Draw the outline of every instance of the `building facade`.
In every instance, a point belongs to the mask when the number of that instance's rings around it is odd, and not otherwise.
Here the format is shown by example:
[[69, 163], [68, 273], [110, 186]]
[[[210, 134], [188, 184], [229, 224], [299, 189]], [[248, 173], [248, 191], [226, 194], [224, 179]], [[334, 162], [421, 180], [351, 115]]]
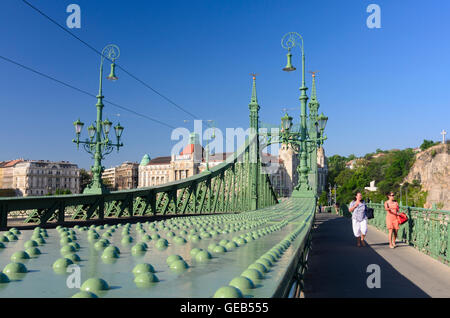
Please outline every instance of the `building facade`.
[[325, 152], [323, 147], [319, 147], [317, 150], [317, 158], [318, 178], [318, 192], [319, 194], [326, 189], [328, 172], [328, 163], [326, 155], [325, 157]]
[[102, 179], [105, 185], [111, 190], [120, 190], [133, 189], [138, 187], [138, 170], [139, 164], [134, 162], [127, 161], [123, 163], [119, 166], [110, 168], [104, 170], [102, 174]]
[[1, 189], [14, 189], [17, 196], [38, 196], [45, 195], [49, 193], [53, 194], [58, 190], [68, 190], [74, 194], [80, 192], [80, 170], [77, 165], [66, 161], [55, 162], [40, 160], [27, 160], [19, 159], [7, 162], [0, 166], [2, 179], [1, 184]]
[[152, 158], [151, 160], [147, 153], [140, 162], [139, 169], [138, 187], [147, 187], [154, 186], [170, 182], [184, 179], [202, 172], [206, 167], [204, 156], [204, 148], [199, 144], [198, 139], [195, 134], [191, 134], [190, 139], [190, 143], [183, 149], [179, 155], [175, 155]]
[[[183, 179], [202, 172], [206, 169], [206, 162], [205, 151], [198, 143], [195, 138], [191, 138], [191, 143], [183, 149], [180, 155], [167, 156], [150, 159], [149, 154], [145, 154], [139, 166], [138, 188], [161, 185], [165, 183]], [[268, 174], [274, 189], [278, 196], [283, 197], [289, 197], [298, 181], [298, 176], [297, 167], [299, 163], [298, 156], [290, 146], [285, 145], [281, 145], [278, 157], [267, 153], [263, 153], [262, 158], [263, 172]], [[318, 187], [319, 193], [325, 189], [326, 179], [328, 172], [327, 162], [323, 148], [319, 148], [317, 154], [318, 176]], [[211, 168], [225, 161], [233, 152], [227, 153], [218, 153], [209, 155], [209, 167]]]

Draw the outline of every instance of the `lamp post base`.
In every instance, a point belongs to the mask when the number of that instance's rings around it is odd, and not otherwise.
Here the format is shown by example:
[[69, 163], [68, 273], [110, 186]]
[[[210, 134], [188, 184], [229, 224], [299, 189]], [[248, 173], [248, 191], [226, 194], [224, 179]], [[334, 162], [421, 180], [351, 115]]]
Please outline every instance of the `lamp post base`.
[[108, 189], [103, 185], [99, 187], [90, 186], [90, 185], [84, 189], [83, 194], [105, 194], [110, 193], [110, 190]]

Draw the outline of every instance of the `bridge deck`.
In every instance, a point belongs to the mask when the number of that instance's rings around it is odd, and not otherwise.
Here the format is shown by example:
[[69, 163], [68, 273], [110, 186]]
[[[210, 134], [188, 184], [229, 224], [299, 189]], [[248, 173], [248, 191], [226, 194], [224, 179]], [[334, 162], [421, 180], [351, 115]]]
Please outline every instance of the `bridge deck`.
[[[138, 233], [136, 224], [131, 225], [130, 234], [135, 241], [130, 245], [122, 245], [121, 240], [122, 227], [117, 229], [108, 240], [121, 250], [120, 258], [113, 264], [104, 264], [101, 259], [102, 251], [97, 251], [87, 239], [87, 231], [76, 230], [81, 249], [77, 253], [81, 258], [80, 266], [82, 282], [91, 277], [100, 277], [106, 280], [112, 289], [102, 297], [211, 297], [217, 289], [229, 283], [233, 278], [238, 276], [250, 265], [276, 245], [301, 227], [306, 229], [314, 214], [314, 200], [287, 200], [280, 204], [255, 211], [232, 215], [202, 216], [185, 217], [181, 220], [192, 221], [186, 230], [197, 229], [199, 234], [203, 228], [214, 227], [223, 230], [230, 224], [236, 224], [231, 233], [221, 233], [214, 237], [201, 239], [198, 243], [189, 241], [183, 245], [174, 244], [174, 240], [168, 236], [169, 229], [159, 229], [158, 234], [169, 240], [169, 247], [163, 251], [156, 249], [154, 240], [147, 242], [149, 249], [143, 256], [132, 256], [131, 247], [142, 239], [142, 235]], [[47, 243], [39, 248], [43, 254], [25, 262], [29, 272], [22, 280], [0, 285], [0, 298], [7, 297], [70, 297], [79, 290], [67, 288], [65, 275], [58, 275], [53, 272], [52, 267], [53, 262], [60, 257], [60, 236], [56, 229], [48, 229]], [[274, 263], [262, 280], [258, 282], [256, 288], [244, 293], [244, 297], [271, 297], [282, 281], [305, 235], [303, 231]], [[210, 243], [214, 242], [218, 243], [223, 239], [231, 240], [238, 236], [247, 237], [248, 232], [252, 234], [279, 225], [279, 229], [260, 235], [253, 240], [249, 239], [248, 243], [230, 250], [224, 254], [212, 253], [213, 258], [207, 264], [197, 264], [190, 254], [190, 250], [195, 247], [207, 250]], [[137, 263], [151, 263], [155, 268], [160, 282], [151, 288], [143, 289], [137, 288], [133, 280], [134, 276], [131, 271]], [[10, 262], [10, 258], [13, 253], [25, 249], [24, 244], [32, 235], [32, 230], [22, 230], [18, 240], [6, 243], [6, 248], [0, 250], [0, 270]], [[181, 274], [172, 273], [166, 263], [166, 258], [173, 254], [178, 254], [186, 260], [191, 268]], [[183, 225], [175, 229], [171, 220], [155, 222], [159, 224], [163, 223], [181, 236], [187, 234], [180, 234]], [[151, 234], [147, 223], [142, 225], [147, 234]], [[220, 223], [197, 224], [196, 222], [211, 222], [220, 221]], [[100, 235], [106, 233], [106, 229], [97, 229]]]
[[[420, 252], [414, 248], [405, 244], [397, 242], [397, 248], [390, 249], [387, 240], [387, 235], [373, 227], [369, 225], [367, 240], [369, 246], [358, 248], [351, 227], [351, 220], [335, 215], [326, 213], [316, 215], [315, 228], [313, 232], [313, 244], [308, 265], [308, 271], [305, 277], [305, 297], [309, 298], [324, 297], [424, 297], [450, 297], [450, 267]], [[381, 288], [369, 289], [365, 283], [370, 274], [366, 272], [368, 264], [376, 264], [380, 266], [381, 274]]]

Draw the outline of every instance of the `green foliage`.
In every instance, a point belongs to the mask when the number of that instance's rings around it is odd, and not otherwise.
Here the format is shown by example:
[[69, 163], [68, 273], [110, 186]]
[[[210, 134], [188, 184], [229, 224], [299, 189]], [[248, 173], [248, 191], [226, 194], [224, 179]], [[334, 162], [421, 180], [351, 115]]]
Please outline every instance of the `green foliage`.
[[91, 174], [84, 169], [80, 169], [80, 193], [83, 193], [84, 189], [91, 183], [92, 179], [92, 174]]
[[[335, 155], [329, 159], [329, 173], [328, 180], [333, 186], [336, 182], [338, 186], [337, 201], [341, 204], [347, 204], [353, 200], [356, 191], [360, 191], [366, 201], [379, 202], [386, 199], [385, 193], [392, 191], [399, 194], [400, 185], [408, 173], [415, 160], [415, 155], [411, 148], [399, 151], [383, 151], [377, 148], [377, 153], [383, 152], [386, 155], [376, 158], [372, 158], [372, 154], [368, 154], [362, 159], [358, 159], [354, 169], [345, 169], [345, 163], [351, 159]], [[419, 185], [411, 186], [415, 196], [414, 202], [421, 203], [426, 194], [420, 190], [420, 182]], [[374, 180], [378, 190], [374, 192], [365, 191], [364, 189]], [[420, 205], [415, 206], [422, 206], [424, 202]]]
[[424, 140], [421, 146], [420, 147], [421, 150], [423, 151], [435, 145], [439, 144], [439, 142], [435, 142], [431, 140]]
[[323, 206], [326, 206], [328, 204], [328, 200], [327, 193], [326, 191], [323, 191], [320, 196], [319, 199], [319, 204]]

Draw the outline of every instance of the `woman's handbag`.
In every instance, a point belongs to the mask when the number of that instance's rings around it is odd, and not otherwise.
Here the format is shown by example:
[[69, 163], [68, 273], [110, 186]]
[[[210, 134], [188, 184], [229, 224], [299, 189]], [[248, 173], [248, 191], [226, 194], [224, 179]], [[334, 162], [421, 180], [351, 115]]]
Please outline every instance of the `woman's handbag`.
[[368, 219], [373, 219], [374, 217], [374, 209], [369, 207], [366, 207], [366, 215]]
[[406, 222], [407, 220], [408, 222], [408, 218], [406, 214], [402, 212], [403, 213], [399, 213], [397, 217], [399, 225], [400, 224], [402, 224]]

